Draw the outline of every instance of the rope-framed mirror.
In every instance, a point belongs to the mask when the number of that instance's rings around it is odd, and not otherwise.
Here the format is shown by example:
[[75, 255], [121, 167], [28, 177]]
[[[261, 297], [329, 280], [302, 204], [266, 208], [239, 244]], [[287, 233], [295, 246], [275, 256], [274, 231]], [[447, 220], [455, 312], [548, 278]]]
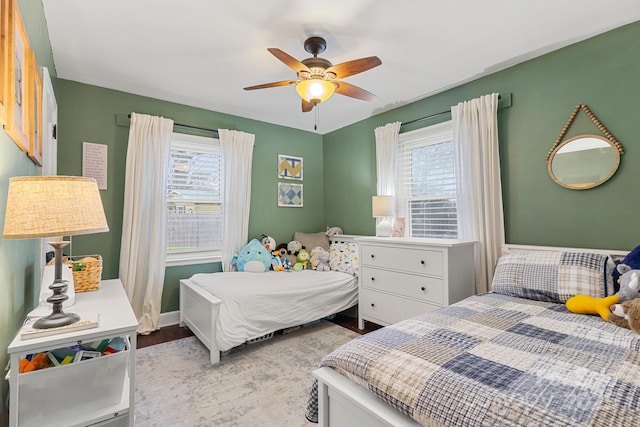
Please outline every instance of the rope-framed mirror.
[[[622, 146], [617, 140], [595, 116], [585, 104], [578, 104], [573, 111], [547, 156], [547, 169], [554, 182], [563, 187], [578, 190], [593, 188], [604, 183], [614, 175], [620, 164], [620, 157], [624, 152]], [[570, 126], [580, 111], [584, 112], [604, 135], [583, 134], [563, 140]]]

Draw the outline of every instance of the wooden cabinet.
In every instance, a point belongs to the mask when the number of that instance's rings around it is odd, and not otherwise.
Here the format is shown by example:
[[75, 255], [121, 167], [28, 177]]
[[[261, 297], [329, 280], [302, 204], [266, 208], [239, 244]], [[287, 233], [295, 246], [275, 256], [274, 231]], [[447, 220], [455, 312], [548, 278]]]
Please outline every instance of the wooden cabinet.
[[386, 326], [439, 308], [461, 300], [475, 293], [475, 285], [474, 242], [426, 239], [385, 238], [375, 237], [363, 237], [355, 239], [359, 244], [360, 275], [359, 280], [359, 308], [358, 312], [359, 328], [363, 330], [365, 320]]
[[[120, 280], [102, 280], [100, 290], [76, 294], [76, 303], [64, 311], [79, 313], [99, 313], [98, 327], [24, 340], [18, 334], [8, 347], [11, 368], [8, 376], [10, 385], [10, 426], [86, 426], [90, 425], [109, 426], [133, 426], [134, 415], [136, 331], [138, 324]], [[27, 355], [69, 347], [79, 344], [100, 341], [120, 337], [127, 343], [122, 351], [89, 360], [18, 374], [19, 360]]]

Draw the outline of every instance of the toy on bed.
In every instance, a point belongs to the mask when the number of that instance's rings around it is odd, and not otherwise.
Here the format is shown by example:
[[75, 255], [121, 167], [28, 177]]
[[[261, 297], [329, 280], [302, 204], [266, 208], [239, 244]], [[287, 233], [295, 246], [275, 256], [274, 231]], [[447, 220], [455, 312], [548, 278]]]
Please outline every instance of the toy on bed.
[[636, 270], [625, 264], [618, 264], [617, 271], [621, 274], [620, 279], [620, 290], [614, 295], [602, 298], [597, 298], [587, 295], [577, 295], [568, 299], [566, 303], [566, 307], [570, 312], [578, 314], [596, 314], [600, 315], [602, 319], [606, 321], [611, 313], [611, 306], [640, 297], [640, 288], [639, 284], [640, 270]]
[[640, 297], [632, 300], [622, 302], [621, 304], [616, 304], [611, 307], [611, 312], [607, 320], [612, 323], [624, 328], [630, 329], [640, 334]]
[[[628, 266], [632, 269], [640, 269], [640, 245], [629, 252], [619, 264], [624, 264]], [[613, 275], [614, 285], [617, 291], [619, 286], [619, 282], [620, 278], [623, 273], [616, 269], [613, 271]]]
[[323, 247], [318, 246], [313, 248], [311, 252], [311, 256], [310, 260], [312, 269], [319, 271], [330, 271], [330, 254]]
[[235, 263], [237, 271], [243, 272], [264, 272], [270, 270], [271, 266], [272, 258], [270, 251], [266, 249], [262, 243], [256, 239], [252, 239], [249, 243], [242, 248], [237, 256], [232, 260], [232, 264]]
[[270, 252], [275, 250], [277, 246], [276, 247], [276, 242], [274, 238], [270, 236], [263, 234], [261, 235], [261, 239], [260, 241], [265, 248], [270, 251]]
[[311, 268], [310, 260], [311, 256], [310, 254], [306, 249], [302, 248], [298, 252], [296, 257], [297, 261], [292, 268], [295, 271], [300, 271]]

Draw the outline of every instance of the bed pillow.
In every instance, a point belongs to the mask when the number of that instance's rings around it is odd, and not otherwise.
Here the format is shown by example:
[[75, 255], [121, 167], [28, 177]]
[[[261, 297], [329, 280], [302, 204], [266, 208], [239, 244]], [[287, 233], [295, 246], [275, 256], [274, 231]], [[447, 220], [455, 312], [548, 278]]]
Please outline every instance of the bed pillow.
[[329, 265], [331, 270], [342, 272], [354, 275], [357, 275], [359, 270], [358, 253], [358, 244], [351, 242], [331, 242], [329, 251], [330, 257]]
[[599, 298], [614, 294], [612, 273], [615, 266], [610, 257], [604, 254], [581, 252], [559, 252], [535, 251], [509, 254], [502, 257], [498, 260], [494, 275], [492, 289], [495, 293], [542, 301], [564, 303], [571, 297], [578, 294], [584, 294]]
[[330, 244], [329, 239], [326, 235], [325, 232], [311, 233], [295, 232], [294, 235], [293, 240], [299, 241], [309, 252], [315, 247], [319, 246], [323, 248], [328, 252], [330, 248]]

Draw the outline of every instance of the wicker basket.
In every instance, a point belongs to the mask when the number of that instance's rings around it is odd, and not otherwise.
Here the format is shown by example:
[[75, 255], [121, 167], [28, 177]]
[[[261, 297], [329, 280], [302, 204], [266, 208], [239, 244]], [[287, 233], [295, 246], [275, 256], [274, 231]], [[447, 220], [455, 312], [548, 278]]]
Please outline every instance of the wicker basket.
[[98, 290], [100, 286], [102, 269], [102, 257], [99, 255], [90, 255], [88, 256], [74, 256], [69, 258], [67, 262], [72, 263], [72, 270], [75, 292], [85, 292]]

